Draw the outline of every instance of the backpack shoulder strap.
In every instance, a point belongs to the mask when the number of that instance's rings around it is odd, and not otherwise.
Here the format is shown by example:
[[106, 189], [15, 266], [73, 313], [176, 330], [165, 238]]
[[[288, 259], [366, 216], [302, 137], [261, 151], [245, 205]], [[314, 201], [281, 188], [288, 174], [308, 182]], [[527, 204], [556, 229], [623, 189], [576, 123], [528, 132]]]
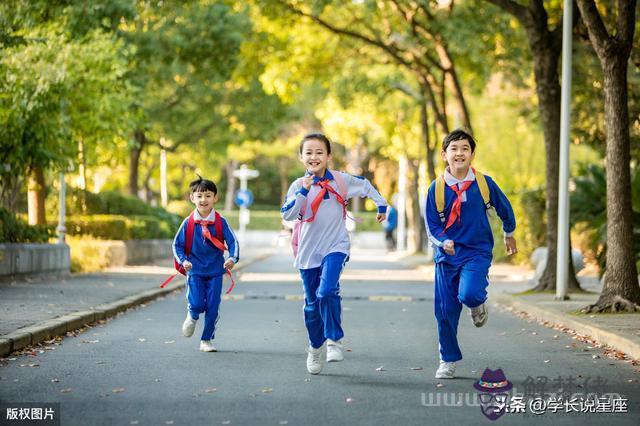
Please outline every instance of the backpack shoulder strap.
[[192, 211], [190, 215], [188, 216], [187, 221], [186, 227], [185, 244], [185, 253], [187, 256], [190, 254], [192, 246], [195, 226], [194, 212]]
[[[298, 220], [300, 220], [304, 217], [307, 203], [308, 199], [301, 207], [299, 214]], [[302, 186], [301, 182], [303, 178], [299, 178], [294, 181], [294, 184], [300, 184], [301, 188]]]
[[348, 193], [348, 189], [345, 181], [343, 176], [341, 172], [334, 170], [330, 170], [330, 172], [333, 176], [336, 183], [338, 187], [338, 191], [343, 199], [346, 201], [347, 199]]
[[435, 187], [435, 196], [436, 208], [441, 221], [443, 224], [445, 221], [445, 216], [444, 212], [445, 208], [445, 186], [444, 175], [439, 176], [441, 177], [436, 178]]
[[474, 170], [479, 189], [481, 193], [486, 210], [491, 208], [490, 195], [486, 178], [481, 172]]
[[222, 221], [222, 217], [216, 210], [215, 214], [214, 225], [216, 234], [215, 238], [219, 240], [220, 242], [224, 244], [224, 238]]

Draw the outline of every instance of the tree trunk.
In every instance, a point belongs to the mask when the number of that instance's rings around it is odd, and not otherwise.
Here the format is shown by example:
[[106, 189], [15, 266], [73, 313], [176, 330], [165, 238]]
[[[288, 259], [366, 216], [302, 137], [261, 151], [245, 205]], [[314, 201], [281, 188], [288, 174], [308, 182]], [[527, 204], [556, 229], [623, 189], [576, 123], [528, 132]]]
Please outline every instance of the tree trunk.
[[423, 236], [424, 223], [420, 215], [419, 196], [418, 192], [419, 186], [418, 178], [419, 178], [419, 160], [408, 160], [408, 166], [409, 176], [407, 176], [407, 196], [406, 209], [408, 229], [407, 236], [407, 251], [410, 253], [421, 252], [424, 243]]
[[44, 172], [42, 168], [37, 166], [33, 168], [28, 180], [28, 223], [31, 225], [46, 225], [45, 204], [45, 183]]
[[435, 180], [436, 176], [434, 158], [434, 153], [435, 147], [432, 147], [430, 135], [429, 131], [428, 116], [428, 107], [427, 102], [425, 98], [426, 94], [422, 93], [422, 99], [420, 103], [421, 115], [421, 129], [424, 140], [426, 151], [426, 162], [429, 180], [431, 181]]
[[141, 154], [146, 143], [146, 137], [143, 130], [137, 129], [134, 133], [135, 146], [131, 148], [130, 155], [129, 182], [129, 193], [133, 196], [138, 197], [139, 187], [138, 181], [139, 179], [139, 167]]
[[87, 188], [86, 181], [87, 181], [86, 174], [86, 156], [84, 146], [84, 144], [81, 139], [78, 143], [79, 166], [80, 188], [80, 201], [82, 214], [86, 214], [87, 209], [86, 202], [86, 192]]
[[606, 174], [607, 194], [607, 238], [606, 269], [603, 289], [597, 302], [586, 309], [591, 312], [598, 312], [610, 308], [616, 311], [616, 303], [628, 310], [635, 310], [640, 304], [640, 287], [638, 281], [638, 274], [634, 258], [630, 166], [630, 150], [627, 71], [628, 56], [615, 51], [609, 52], [611, 56], [601, 59], [604, 79], [606, 138], [606, 162], [608, 169]]
[[239, 163], [235, 160], [229, 160], [225, 165], [225, 171], [227, 180], [227, 184], [225, 198], [224, 210], [228, 212], [233, 209], [234, 197], [236, 190], [236, 181], [233, 172], [237, 167]]

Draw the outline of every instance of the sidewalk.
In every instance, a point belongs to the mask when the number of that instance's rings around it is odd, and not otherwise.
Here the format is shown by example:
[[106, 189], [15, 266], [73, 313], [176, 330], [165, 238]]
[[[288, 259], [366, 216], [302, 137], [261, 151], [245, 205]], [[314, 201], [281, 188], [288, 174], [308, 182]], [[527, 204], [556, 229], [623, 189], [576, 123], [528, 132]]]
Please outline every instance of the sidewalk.
[[[78, 274], [28, 279], [17, 281], [0, 283], [0, 358], [10, 353], [80, 328], [84, 325], [107, 319], [136, 306], [143, 304], [184, 287], [184, 278], [179, 276], [163, 289], [158, 287], [164, 280], [175, 273], [171, 259], [162, 259], [152, 265], [111, 268], [100, 273]], [[269, 256], [272, 249], [245, 248], [238, 266], [233, 271], [237, 281], [237, 272], [253, 263]], [[227, 287], [229, 283], [226, 278], [222, 284]]]
[[[582, 287], [587, 293], [569, 294], [570, 299], [565, 301], [556, 301], [552, 293], [518, 294], [531, 288], [530, 280], [535, 272], [529, 268], [508, 264], [496, 264], [491, 267], [489, 274], [490, 283], [489, 290], [489, 301], [501, 308], [536, 320], [547, 326], [574, 333], [621, 352], [636, 360], [640, 360], [640, 313], [581, 314], [579, 310], [597, 301], [601, 290], [601, 286], [597, 276], [587, 275], [577, 275]], [[400, 253], [392, 255], [405, 266], [417, 268], [429, 274], [432, 281], [434, 266], [425, 255], [408, 255]]]

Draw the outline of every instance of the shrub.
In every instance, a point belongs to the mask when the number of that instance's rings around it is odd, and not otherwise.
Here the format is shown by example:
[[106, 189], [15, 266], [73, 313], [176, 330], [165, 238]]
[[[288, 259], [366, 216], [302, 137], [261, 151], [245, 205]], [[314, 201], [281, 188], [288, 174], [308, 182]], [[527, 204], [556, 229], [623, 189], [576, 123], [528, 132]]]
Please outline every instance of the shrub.
[[36, 243], [46, 243], [53, 234], [52, 230], [45, 225], [29, 225], [22, 220], [18, 218], [12, 213], [0, 207], [0, 242], [17, 243], [25, 243], [29, 242]]
[[173, 238], [174, 232], [172, 226], [152, 216], [133, 216], [111, 215], [92, 215], [90, 216], [79, 216], [69, 217], [66, 222], [67, 234], [73, 236], [88, 235], [100, 239], [117, 240], [140, 239], [167, 238]]

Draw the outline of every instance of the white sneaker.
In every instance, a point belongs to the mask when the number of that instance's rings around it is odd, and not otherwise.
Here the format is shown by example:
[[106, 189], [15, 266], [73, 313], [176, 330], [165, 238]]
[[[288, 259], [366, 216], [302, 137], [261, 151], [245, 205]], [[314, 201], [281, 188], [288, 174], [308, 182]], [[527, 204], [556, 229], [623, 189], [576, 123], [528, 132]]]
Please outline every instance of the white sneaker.
[[344, 360], [343, 350], [342, 349], [342, 345], [340, 341], [336, 342], [329, 339], [327, 341], [327, 362], [339, 362]]
[[450, 379], [454, 378], [455, 368], [455, 362], [446, 362], [441, 360], [437, 371], [434, 378], [443, 379]]
[[217, 350], [214, 346], [212, 341], [210, 340], [202, 340], [200, 343], [200, 351], [207, 352], [217, 352]]
[[307, 369], [309, 373], [314, 374], [319, 374], [323, 367], [323, 362], [322, 357], [324, 350], [324, 343], [323, 346], [316, 349], [311, 346], [309, 346], [307, 350], [308, 354], [307, 359]]
[[487, 322], [488, 316], [488, 311], [484, 303], [474, 308], [470, 309], [473, 324], [477, 327], [481, 327]]
[[188, 313], [186, 318], [182, 326], [182, 332], [183, 336], [187, 337], [191, 337], [194, 333], [197, 320], [194, 320], [189, 313]]

